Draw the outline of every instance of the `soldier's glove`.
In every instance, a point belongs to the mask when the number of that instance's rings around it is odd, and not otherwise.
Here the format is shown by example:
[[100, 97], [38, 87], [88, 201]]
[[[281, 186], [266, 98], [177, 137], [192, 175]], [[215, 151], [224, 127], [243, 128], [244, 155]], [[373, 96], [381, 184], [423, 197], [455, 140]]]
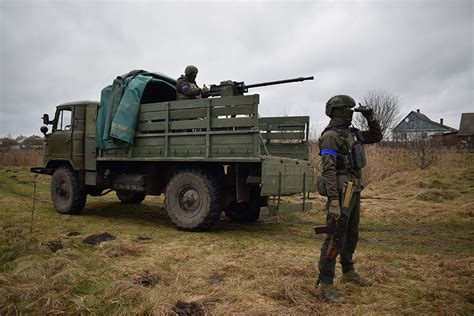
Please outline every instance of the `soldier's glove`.
[[334, 215], [335, 217], [339, 217], [341, 215], [341, 211], [339, 203], [339, 201], [335, 199], [336, 200], [330, 200], [327, 206], [327, 209], [328, 213]]
[[359, 102], [359, 107], [355, 109], [354, 110], [354, 111], [359, 112], [368, 120], [366, 121], [371, 121], [375, 119], [373, 109], [367, 106], [362, 106]]
[[368, 121], [373, 121], [375, 118], [374, 114], [373, 109], [372, 110], [371, 108], [366, 111], [362, 112], [362, 114], [366, 119]]

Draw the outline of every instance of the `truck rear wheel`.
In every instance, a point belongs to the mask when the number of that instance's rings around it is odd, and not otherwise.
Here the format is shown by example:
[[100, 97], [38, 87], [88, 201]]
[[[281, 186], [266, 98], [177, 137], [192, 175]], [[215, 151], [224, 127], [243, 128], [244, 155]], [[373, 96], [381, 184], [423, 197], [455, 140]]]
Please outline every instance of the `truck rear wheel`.
[[194, 231], [200, 231], [209, 229], [218, 221], [221, 213], [220, 202], [217, 183], [213, 177], [200, 171], [184, 171], [175, 175], [170, 181], [166, 190], [165, 206], [171, 220], [176, 227], [183, 230]]
[[122, 203], [131, 204], [139, 204], [144, 200], [145, 196], [146, 196], [144, 192], [139, 192], [124, 190], [118, 190], [117, 189], [116, 194], [118, 198]]
[[53, 174], [51, 182], [51, 194], [53, 205], [57, 212], [63, 214], [79, 214], [85, 206], [87, 195], [85, 190], [81, 189], [79, 174], [67, 167], [60, 167]]

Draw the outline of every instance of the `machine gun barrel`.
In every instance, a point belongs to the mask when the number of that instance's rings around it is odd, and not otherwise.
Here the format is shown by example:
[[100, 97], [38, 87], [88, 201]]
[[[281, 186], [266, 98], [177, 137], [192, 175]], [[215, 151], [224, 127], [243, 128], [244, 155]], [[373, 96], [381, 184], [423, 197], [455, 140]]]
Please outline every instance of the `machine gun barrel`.
[[301, 77], [289, 79], [275, 81], [259, 83], [254, 84], [246, 85], [245, 86], [246, 89], [258, 87], [273, 85], [283, 84], [287, 83], [303, 81], [308, 80], [314, 80], [314, 76], [310, 76], [312, 77]]
[[253, 88], [258, 87], [288, 83], [308, 80], [312, 80], [315, 78], [312, 76], [310, 77], [301, 77], [290, 79], [259, 83], [247, 85], [243, 82], [238, 82], [229, 80], [223, 81], [218, 85], [214, 84], [209, 87], [208, 95], [212, 97], [217, 96], [229, 96], [242, 95], [247, 92], [249, 88]]

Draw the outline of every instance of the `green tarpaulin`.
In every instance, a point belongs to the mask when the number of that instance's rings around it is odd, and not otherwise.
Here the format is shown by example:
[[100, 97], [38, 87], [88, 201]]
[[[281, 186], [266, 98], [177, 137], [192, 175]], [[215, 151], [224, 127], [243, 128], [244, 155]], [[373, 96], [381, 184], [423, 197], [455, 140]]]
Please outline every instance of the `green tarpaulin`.
[[119, 148], [133, 144], [139, 111], [140, 104], [175, 100], [175, 92], [176, 80], [159, 73], [153, 73], [142, 70], [134, 70], [124, 75], [116, 77], [112, 84], [106, 87], [102, 90], [100, 104], [98, 112], [96, 130], [96, 147], [100, 149]]

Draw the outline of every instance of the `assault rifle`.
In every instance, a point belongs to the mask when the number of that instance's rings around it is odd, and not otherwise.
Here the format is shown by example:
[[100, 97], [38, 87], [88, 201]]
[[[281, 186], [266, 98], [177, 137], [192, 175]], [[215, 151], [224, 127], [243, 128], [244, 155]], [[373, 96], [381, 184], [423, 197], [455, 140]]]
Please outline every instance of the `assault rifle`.
[[336, 227], [319, 226], [314, 228], [316, 234], [320, 234], [324, 233], [332, 235], [328, 248], [326, 255], [326, 263], [322, 270], [321, 270], [317, 280], [316, 285], [319, 285], [321, 276], [321, 271], [325, 270], [330, 261], [335, 259], [339, 251], [343, 248], [345, 239], [345, 235], [347, 230], [347, 225], [350, 214], [349, 209], [350, 202], [352, 198], [353, 190], [353, 182], [349, 181], [345, 187], [341, 211], [341, 215], [339, 217], [336, 221]]
[[243, 82], [238, 82], [229, 80], [227, 81], [223, 81], [218, 85], [212, 84], [209, 89], [208, 95], [213, 97], [220, 96], [229, 96], [242, 95], [248, 91], [248, 89], [265, 86], [281, 84], [303, 81], [308, 80], [312, 80], [315, 78], [312, 76], [310, 77], [301, 77], [290, 79], [259, 83], [247, 85]]

